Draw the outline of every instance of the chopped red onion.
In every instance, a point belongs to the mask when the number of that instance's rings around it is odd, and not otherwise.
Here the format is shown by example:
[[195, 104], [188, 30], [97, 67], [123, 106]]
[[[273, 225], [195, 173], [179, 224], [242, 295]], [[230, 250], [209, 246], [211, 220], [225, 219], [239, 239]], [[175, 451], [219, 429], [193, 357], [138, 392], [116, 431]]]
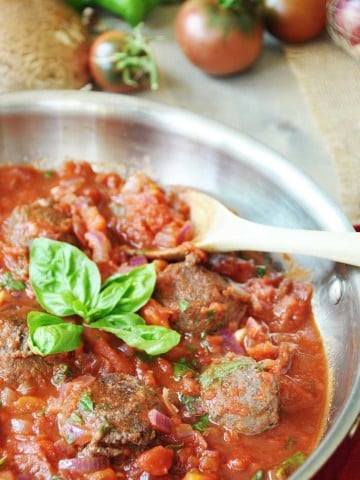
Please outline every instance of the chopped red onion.
[[172, 422], [170, 418], [162, 413], [156, 409], [153, 409], [149, 411], [148, 416], [150, 423], [154, 428], [156, 430], [162, 433], [168, 434], [171, 433], [172, 429]]
[[97, 263], [108, 262], [110, 257], [111, 244], [109, 240], [105, 234], [101, 232], [97, 231], [87, 231], [84, 236], [89, 246], [92, 251], [92, 257], [93, 261]]
[[176, 242], [177, 245], [180, 245], [186, 241], [190, 241], [193, 237], [193, 227], [191, 223], [190, 222], [186, 222], [181, 229], [177, 237]]
[[227, 351], [230, 351], [236, 353], [242, 354], [244, 353], [244, 349], [242, 347], [237, 341], [232, 332], [228, 329], [223, 329], [217, 332], [217, 334], [221, 336], [224, 340], [224, 345]]
[[87, 473], [99, 471], [109, 467], [110, 463], [108, 457], [102, 456], [97, 456], [95, 457], [86, 457], [78, 458], [64, 459], [59, 461], [58, 466], [59, 470], [66, 470], [79, 473]]
[[144, 265], [148, 263], [146, 257], [142, 255], [137, 255], [130, 258], [129, 265], [136, 267]]

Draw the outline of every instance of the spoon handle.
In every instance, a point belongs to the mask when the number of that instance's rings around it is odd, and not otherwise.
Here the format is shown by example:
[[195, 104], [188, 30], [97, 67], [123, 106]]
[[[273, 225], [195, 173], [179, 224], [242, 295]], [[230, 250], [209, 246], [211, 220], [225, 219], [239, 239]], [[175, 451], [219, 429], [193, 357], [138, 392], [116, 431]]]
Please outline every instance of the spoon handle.
[[264, 225], [248, 221], [240, 218], [228, 211], [222, 211], [221, 218], [217, 218], [218, 228], [211, 228], [211, 234], [206, 236], [196, 245], [208, 251], [230, 251], [243, 250], [310, 255], [353, 265], [360, 266], [360, 233], [352, 232], [335, 232], [289, 229]]

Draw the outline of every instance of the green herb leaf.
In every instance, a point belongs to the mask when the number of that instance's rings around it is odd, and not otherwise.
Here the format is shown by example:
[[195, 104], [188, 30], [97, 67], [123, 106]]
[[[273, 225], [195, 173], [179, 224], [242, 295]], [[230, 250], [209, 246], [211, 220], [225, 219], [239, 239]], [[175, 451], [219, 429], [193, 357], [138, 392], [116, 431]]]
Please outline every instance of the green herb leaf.
[[30, 281], [41, 306], [50, 313], [60, 316], [68, 316], [81, 312], [82, 316], [99, 293], [101, 282], [100, 274], [96, 264], [92, 261], [79, 249], [67, 243], [43, 238], [36, 238], [32, 243], [30, 250]]
[[138, 311], [149, 299], [154, 291], [156, 280], [156, 272], [153, 264], [147, 264], [136, 268], [124, 274], [117, 274], [107, 279], [104, 283], [101, 289], [101, 295], [105, 297], [109, 296], [110, 288], [118, 288], [123, 292], [110, 313], [114, 314], [131, 313]]
[[87, 391], [83, 393], [79, 401], [79, 408], [84, 411], [88, 412], [92, 412], [94, 410], [94, 406], [92, 398], [90, 396], [88, 391]]
[[196, 413], [196, 404], [200, 404], [200, 398], [189, 395], [188, 395], [181, 393], [179, 395], [179, 400], [181, 404], [185, 406], [189, 413], [194, 414]]
[[146, 325], [143, 319], [138, 315], [134, 313], [128, 313], [108, 316], [92, 323], [89, 326], [93, 328], [98, 328], [111, 333], [121, 339], [130, 346], [144, 351], [150, 355], [159, 355], [165, 353], [179, 343], [180, 339], [180, 334], [173, 330], [159, 326]]
[[281, 480], [286, 478], [291, 474], [300, 466], [305, 462], [306, 458], [306, 457], [300, 450], [293, 455], [287, 459], [282, 462], [276, 470], [276, 474], [277, 478], [281, 479]]
[[187, 372], [191, 371], [193, 372], [194, 370], [186, 364], [186, 361], [181, 361], [177, 362], [173, 362], [173, 369], [174, 377], [176, 380], [180, 380]]
[[264, 478], [264, 474], [263, 470], [258, 470], [251, 478], [251, 480], [263, 480]]
[[17, 280], [14, 279], [10, 272], [7, 272], [1, 275], [0, 276], [0, 288], [3, 288], [9, 290], [15, 290], [17, 291], [24, 290], [26, 287], [25, 283], [21, 281]]
[[262, 277], [266, 275], [267, 270], [265, 265], [256, 265], [255, 268], [255, 272], [258, 277]]
[[30, 312], [27, 318], [27, 322], [29, 329], [29, 336], [28, 343], [31, 350], [34, 354], [43, 356], [51, 354], [61, 353], [71, 351], [76, 349], [80, 346], [83, 327], [65, 321], [57, 317], [41, 312]]
[[192, 425], [193, 429], [203, 432], [208, 428], [210, 424], [209, 416], [210, 415], [206, 414], [201, 417], [200, 418], [197, 422]]
[[180, 300], [179, 303], [179, 309], [182, 313], [186, 311], [190, 305], [190, 303], [186, 300]]
[[209, 387], [211, 384], [217, 381], [221, 381], [222, 379], [236, 370], [250, 365], [254, 365], [254, 362], [250, 359], [248, 360], [244, 358], [240, 360], [234, 361], [225, 362], [213, 365], [209, 367], [200, 375], [199, 380], [202, 387], [205, 388]]

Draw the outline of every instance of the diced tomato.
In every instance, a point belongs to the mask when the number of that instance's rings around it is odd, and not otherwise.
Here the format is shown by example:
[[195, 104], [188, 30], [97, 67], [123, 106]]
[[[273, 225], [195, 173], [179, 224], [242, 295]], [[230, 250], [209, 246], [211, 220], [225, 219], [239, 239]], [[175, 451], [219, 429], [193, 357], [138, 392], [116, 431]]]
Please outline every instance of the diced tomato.
[[161, 446], [157, 446], [144, 452], [137, 457], [137, 463], [142, 470], [151, 474], [151, 475], [158, 476], [166, 475], [172, 466], [174, 458], [174, 450]]

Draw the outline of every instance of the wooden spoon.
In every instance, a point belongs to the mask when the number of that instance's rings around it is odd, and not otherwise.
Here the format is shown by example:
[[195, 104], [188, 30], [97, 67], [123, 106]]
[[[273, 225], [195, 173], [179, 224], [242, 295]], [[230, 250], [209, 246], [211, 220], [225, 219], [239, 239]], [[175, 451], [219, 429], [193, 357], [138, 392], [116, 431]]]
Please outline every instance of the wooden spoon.
[[256, 223], [246, 220], [236, 215], [215, 199], [203, 193], [189, 189], [183, 192], [183, 198], [189, 204], [191, 211], [191, 220], [193, 224], [195, 236], [192, 242], [196, 247], [209, 252], [239, 251], [243, 250], [265, 252], [292, 253], [314, 256], [358, 266], [360, 266], [360, 234], [355, 232], [335, 232], [289, 229], [269, 226]]

